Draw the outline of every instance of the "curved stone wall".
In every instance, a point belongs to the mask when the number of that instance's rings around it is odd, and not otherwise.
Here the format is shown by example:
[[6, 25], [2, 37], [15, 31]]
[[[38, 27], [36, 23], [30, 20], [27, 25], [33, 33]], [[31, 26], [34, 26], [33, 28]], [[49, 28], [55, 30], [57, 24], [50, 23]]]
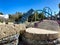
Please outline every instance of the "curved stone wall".
[[[50, 31], [42, 29], [35, 28], [34, 27], [32, 31], [32, 28], [28, 28], [27, 30], [26, 28], [26, 32], [22, 35], [24, 36], [22, 36], [24, 41], [25, 41], [31, 45], [43, 45], [47, 44], [46, 45], [48, 44], [51, 45], [49, 44], [53, 45], [55, 43], [53, 41], [57, 39], [58, 37], [58, 32], [54, 31]], [[30, 30], [29, 31], [29, 29], [30, 29]], [[38, 32], [37, 33], [37, 31], [38, 31]], [[46, 32], [45, 33], [45, 31], [46, 31]], [[47, 34], [47, 32], [48, 32], [48, 33]], [[50, 32], [50, 33], [49, 34], [49, 32]]]

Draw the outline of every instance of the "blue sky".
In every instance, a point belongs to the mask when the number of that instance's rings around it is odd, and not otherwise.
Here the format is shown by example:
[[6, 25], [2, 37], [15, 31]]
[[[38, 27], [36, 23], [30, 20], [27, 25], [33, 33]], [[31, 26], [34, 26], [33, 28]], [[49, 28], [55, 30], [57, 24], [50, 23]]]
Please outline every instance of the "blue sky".
[[30, 9], [33, 8], [34, 10], [43, 9], [45, 7], [50, 7], [52, 10], [53, 13], [55, 11], [57, 13], [59, 8], [58, 7], [59, 2], [60, 4], [60, 0], [0, 0], [0, 12], [3, 12], [5, 14], [14, 14], [16, 12], [26, 12]]

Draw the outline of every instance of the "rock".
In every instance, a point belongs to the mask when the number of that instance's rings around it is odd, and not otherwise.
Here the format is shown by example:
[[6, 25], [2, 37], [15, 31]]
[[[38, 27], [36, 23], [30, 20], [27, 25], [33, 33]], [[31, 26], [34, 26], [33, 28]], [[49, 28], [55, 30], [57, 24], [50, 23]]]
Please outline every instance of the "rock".
[[58, 31], [59, 29], [59, 23], [58, 25], [57, 21], [49, 20], [43, 20], [42, 22], [38, 23], [37, 24], [37, 28], [45, 29], [50, 30]]
[[[9, 40], [7, 40], [5, 39], [7, 43], [6, 43], [2, 45], [18, 45], [18, 39], [19, 35], [17, 34], [15, 35], [14, 35], [10, 37], [9, 38]], [[8, 41], [9, 42], [7, 42], [7, 41]], [[8, 39], [8, 38], [7, 38], [7, 39]]]
[[[48, 40], [52, 42], [53, 42], [53, 40], [57, 39], [58, 37], [58, 32], [57, 31], [53, 31], [44, 29], [34, 28], [27, 28], [25, 33], [24, 31], [23, 37], [23, 40], [32, 45], [38, 45], [42, 44], [40, 45], [44, 44], [42, 45], [49, 44], [48, 41]], [[54, 43], [52, 43], [52, 44], [53, 44]]]

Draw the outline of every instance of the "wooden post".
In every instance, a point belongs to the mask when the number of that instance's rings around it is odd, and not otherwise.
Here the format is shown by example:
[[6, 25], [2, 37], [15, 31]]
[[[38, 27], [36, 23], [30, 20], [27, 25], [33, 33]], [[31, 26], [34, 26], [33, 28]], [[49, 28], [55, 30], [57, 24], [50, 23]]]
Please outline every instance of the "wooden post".
[[36, 12], [35, 14], [35, 22], [36, 20]]

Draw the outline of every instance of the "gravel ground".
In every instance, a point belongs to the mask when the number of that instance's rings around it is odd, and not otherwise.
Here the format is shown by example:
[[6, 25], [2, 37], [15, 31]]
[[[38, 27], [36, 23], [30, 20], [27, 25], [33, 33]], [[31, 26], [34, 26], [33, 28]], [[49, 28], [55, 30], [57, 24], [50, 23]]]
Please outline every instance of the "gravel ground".
[[25, 30], [26, 29], [24, 25], [22, 24], [17, 25], [19, 24], [6, 24], [4, 25], [0, 25], [0, 39], [4, 37], [11, 36], [9, 35], [17, 34], [18, 33], [19, 35], [21, 30]]

